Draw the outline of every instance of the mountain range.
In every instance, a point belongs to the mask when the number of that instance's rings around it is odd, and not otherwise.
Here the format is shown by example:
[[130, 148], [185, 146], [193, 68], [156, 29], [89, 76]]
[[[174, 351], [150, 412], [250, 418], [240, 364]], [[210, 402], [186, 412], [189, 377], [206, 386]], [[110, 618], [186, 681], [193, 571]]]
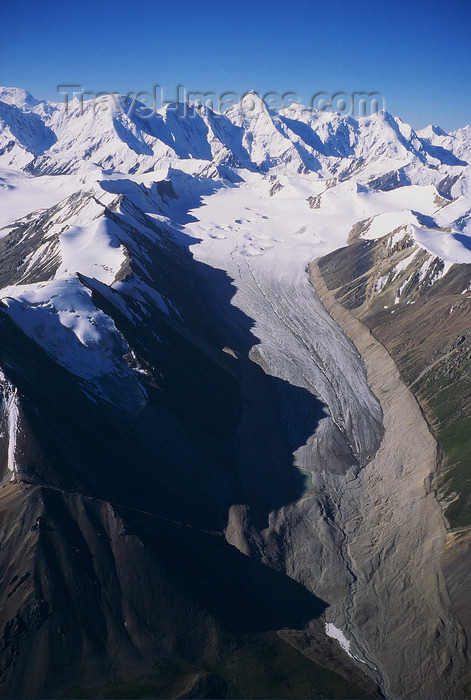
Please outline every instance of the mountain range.
[[185, 110], [170, 104], [147, 117], [115, 100], [106, 110], [76, 99], [68, 104], [40, 101], [18, 88], [0, 88], [0, 582], [0, 697], [311, 697], [466, 698], [471, 690], [469, 589], [471, 576], [471, 328], [471, 126], [447, 133], [434, 125], [418, 131], [386, 112], [358, 118], [295, 106], [273, 113], [254, 92], [244, 97], [259, 107], [249, 119], [244, 101], [221, 114], [195, 103]]

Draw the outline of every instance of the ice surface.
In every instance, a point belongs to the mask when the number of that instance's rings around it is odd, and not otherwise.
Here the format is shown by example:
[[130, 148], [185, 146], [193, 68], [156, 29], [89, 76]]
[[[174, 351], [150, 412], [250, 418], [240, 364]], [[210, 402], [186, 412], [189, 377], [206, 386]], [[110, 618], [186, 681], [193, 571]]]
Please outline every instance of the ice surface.
[[326, 634], [333, 639], [337, 640], [342, 648], [353, 658], [354, 658], [350, 650], [350, 643], [345, 636], [343, 632], [339, 629], [332, 623], [326, 623], [325, 628]]

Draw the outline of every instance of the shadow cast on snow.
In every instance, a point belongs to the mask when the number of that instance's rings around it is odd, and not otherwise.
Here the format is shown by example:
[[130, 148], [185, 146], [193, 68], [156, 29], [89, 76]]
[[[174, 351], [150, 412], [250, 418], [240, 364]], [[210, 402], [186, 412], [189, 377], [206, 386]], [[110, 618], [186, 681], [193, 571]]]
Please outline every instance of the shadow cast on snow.
[[[321, 419], [327, 415], [326, 406], [309, 391], [267, 374], [248, 355], [260, 343], [254, 332], [254, 320], [232, 304], [235, 283], [225, 272], [195, 260], [190, 248], [199, 241], [186, 235], [181, 227], [200, 198], [218, 184], [201, 181], [201, 189], [181, 205], [179, 224], [170, 229], [147, 214], [156, 211], [156, 195], [128, 181], [122, 206], [135, 206], [144, 219], [133, 227], [120, 213], [106, 211], [115, 223], [118, 237], [146, 262], [133, 268], [132, 256], [129, 271], [118, 292], [93, 279], [81, 278], [91, 290], [95, 304], [110, 315], [148, 374], [143, 378], [148, 398], [147, 406], [137, 415], [125, 415], [104, 401], [91, 402], [74, 379], [1, 313], [0, 365], [18, 388], [21, 399], [23, 469], [28, 481], [62, 490], [79, 492], [114, 504], [133, 524], [140, 537], [149, 538], [149, 546], [183, 577], [198, 581], [198, 595], [209, 609], [213, 603], [222, 612], [235, 587], [239, 596], [249, 598], [254, 590], [261, 607], [260, 620], [252, 610], [250, 617], [232, 611], [227, 624], [237, 631], [248, 631], [252, 622], [257, 630], [301, 626], [324, 611], [325, 604], [289, 578], [241, 554], [221, 538], [217, 545], [208, 533], [224, 531], [230, 507], [243, 504], [253, 527], [260, 530], [267, 526], [269, 514], [299, 499], [306, 490], [305, 476], [293, 465], [293, 453], [314, 434]], [[128, 294], [126, 285], [136, 273], [179, 309], [179, 315], [167, 315], [155, 307]], [[150, 535], [149, 522], [168, 523], [170, 541], [164, 546], [161, 526]], [[207, 582], [216, 567], [217, 588]], [[235, 357], [221, 351], [227, 345]], [[123, 313], [123, 303], [131, 313]]]

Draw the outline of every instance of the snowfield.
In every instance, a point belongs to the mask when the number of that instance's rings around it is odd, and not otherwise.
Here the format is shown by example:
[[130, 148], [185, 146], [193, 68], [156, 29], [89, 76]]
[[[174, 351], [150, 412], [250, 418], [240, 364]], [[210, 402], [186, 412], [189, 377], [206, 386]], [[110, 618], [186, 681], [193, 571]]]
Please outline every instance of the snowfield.
[[[189, 246], [195, 259], [228, 272], [238, 290], [231, 303], [253, 318], [257, 337], [271, 372], [321, 395], [331, 407], [332, 419], [345, 430], [351, 405], [342, 419], [328, 387], [323, 366], [334, 345], [323, 341], [331, 324], [316, 301], [305, 270], [310, 261], [346, 244], [357, 225], [365, 238], [378, 238], [398, 229], [445, 263], [445, 271], [454, 263], [471, 262], [468, 220], [471, 209], [470, 167], [464, 159], [469, 151], [469, 129], [447, 135], [432, 127], [420, 134], [386, 112], [360, 120], [298, 107], [272, 114], [254, 93], [246, 98], [258, 108], [250, 120], [239, 105], [222, 115], [205, 108], [190, 108], [188, 116], [179, 116], [169, 105], [148, 119], [114, 109], [94, 111], [91, 102], [72, 101], [67, 115], [62, 104], [37, 101], [24, 91], [6, 87], [0, 90], [0, 238], [11, 251], [10, 240], [21, 241], [26, 251], [18, 258], [16, 280], [0, 291], [0, 300], [15, 323], [65, 367], [88, 383], [88, 390], [109, 398], [99, 379], [109, 373], [127, 374], [132, 385], [138, 380], [121, 359], [129, 350], [105, 312], [95, 307], [85, 277], [129, 294], [145, 308], [148, 303], [178, 318], [179, 311], [166, 294], [149, 282], [149, 252], [144, 252], [159, 225], [169, 230], [177, 241], [196, 241]], [[366, 388], [353, 387], [349, 402], [372, 400]], [[136, 245], [136, 229], [147, 242]]]

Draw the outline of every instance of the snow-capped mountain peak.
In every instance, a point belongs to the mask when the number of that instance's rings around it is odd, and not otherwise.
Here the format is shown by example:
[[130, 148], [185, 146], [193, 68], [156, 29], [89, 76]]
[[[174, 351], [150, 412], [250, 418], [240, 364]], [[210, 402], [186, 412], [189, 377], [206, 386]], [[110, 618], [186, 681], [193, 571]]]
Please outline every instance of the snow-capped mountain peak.
[[[469, 128], [449, 135], [433, 127], [416, 134], [410, 126], [385, 112], [362, 119], [297, 107], [273, 112], [254, 91], [246, 94], [242, 103], [220, 114], [203, 105], [168, 105], [145, 117], [139, 107], [124, 109], [130, 101], [123, 97], [98, 105], [91, 101], [71, 100], [67, 112], [62, 104], [37, 101], [23, 90], [4, 88], [0, 91], [0, 178], [3, 230], [0, 242], [14, 274], [5, 274], [0, 292], [8, 315], [28, 334], [57, 359], [69, 341], [74, 363], [68, 368], [106, 398], [111, 396], [102, 379], [107, 373], [116, 371], [131, 382], [138, 406], [146, 392], [138, 392], [139, 376], [119, 364], [125, 345], [115, 342], [115, 326], [98, 307], [93, 311], [94, 298], [89, 286], [98, 285], [117, 303], [117, 290], [181, 321], [181, 313], [165, 286], [151, 284], [152, 246], [162, 227], [172, 231], [183, 230], [190, 240], [200, 241], [198, 251], [224, 268], [234, 251], [270, 273], [299, 276], [311, 259], [345, 245], [357, 229], [365, 237], [382, 237], [398, 227], [413, 227], [413, 239], [448, 265], [469, 259], [471, 195], [468, 161], [463, 160], [471, 148]], [[58, 323], [62, 334], [41, 332], [47, 319]], [[90, 362], [101, 368], [96, 378], [89, 373]], [[110, 347], [119, 354], [110, 362]]]

